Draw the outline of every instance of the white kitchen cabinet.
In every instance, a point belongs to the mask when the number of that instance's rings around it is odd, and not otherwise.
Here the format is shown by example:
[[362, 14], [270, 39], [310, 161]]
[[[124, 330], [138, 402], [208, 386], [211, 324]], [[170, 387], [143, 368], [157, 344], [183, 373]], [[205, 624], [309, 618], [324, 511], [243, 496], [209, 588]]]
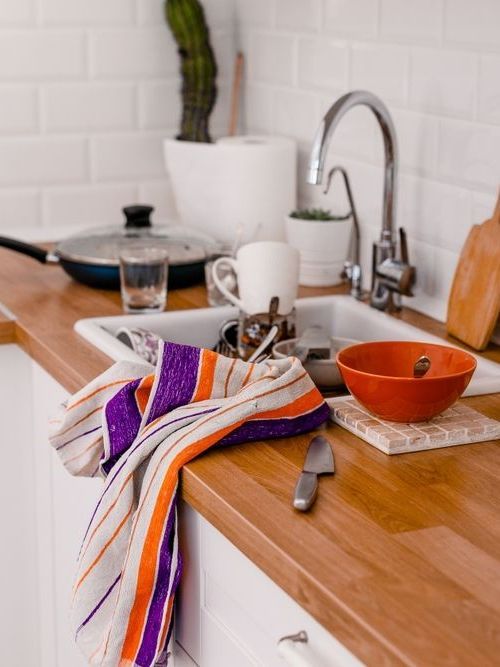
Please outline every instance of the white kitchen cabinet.
[[33, 400], [31, 382], [31, 361], [15, 345], [2, 345], [0, 349], [0, 412], [1, 434], [0, 519], [1, 531], [0, 566], [0, 625], [2, 636], [1, 663], [13, 667], [22, 667], [39, 664], [40, 637], [38, 625], [39, 611], [37, 591], [37, 555], [35, 469], [32, 446], [32, 425], [31, 421]]
[[[186, 559], [176, 618], [176, 639], [200, 667], [284, 667], [288, 664], [297, 667], [359, 667], [363, 664], [198, 513], [183, 502], [179, 511], [181, 543]], [[278, 643], [281, 638], [301, 632], [306, 632], [308, 643], [289, 642], [286, 650], [278, 651]]]
[[2, 527], [2, 547], [0, 551], [0, 626], [7, 641], [2, 642], [1, 664], [11, 667], [83, 667], [86, 663], [73, 642], [68, 620], [69, 604], [77, 556], [83, 534], [102, 487], [102, 480], [73, 478], [65, 471], [48, 443], [48, 420], [54, 413], [58, 404], [68, 396], [65, 389], [15, 345], [1, 345], [0, 350], [0, 416], [2, 427], [2, 481], [0, 485], [0, 519]]

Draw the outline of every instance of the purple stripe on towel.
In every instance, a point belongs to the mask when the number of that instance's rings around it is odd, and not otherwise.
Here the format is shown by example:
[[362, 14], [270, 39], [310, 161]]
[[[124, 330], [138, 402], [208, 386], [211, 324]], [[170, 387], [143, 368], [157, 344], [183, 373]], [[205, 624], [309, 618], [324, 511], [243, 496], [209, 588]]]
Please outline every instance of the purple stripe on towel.
[[[149, 667], [153, 662], [157, 648], [165, 606], [168, 602], [174, 539], [176, 531], [175, 525], [176, 517], [177, 491], [173, 499], [160, 550], [155, 586], [142, 639], [141, 645], [135, 659], [135, 663], [141, 667]], [[169, 593], [171, 597], [174, 593], [177, 581], [180, 573], [176, 573], [173, 590]]]
[[159, 364], [161, 364], [159, 380], [148, 417], [148, 423], [182, 405], [190, 403], [196, 388], [200, 355], [201, 349], [189, 346], [181, 346], [167, 341], [163, 348], [163, 352]]
[[304, 433], [313, 430], [329, 419], [330, 411], [326, 403], [324, 403], [311, 412], [292, 418], [287, 418], [256, 420], [249, 420], [220, 440], [219, 445], [229, 445], [265, 439], [282, 438]]
[[109, 596], [121, 577], [121, 572], [111, 585], [99, 602], [90, 613], [82, 623], [81, 623], [76, 632], [75, 639], [81, 630], [93, 617], [104, 603]]
[[[189, 413], [166, 423], [154, 430], [145, 437], [141, 439], [131, 451], [129, 451], [126, 457], [124, 457], [117, 469], [113, 471], [113, 475], [106, 485], [94, 510], [82, 541], [82, 546], [83, 546], [96, 514], [104, 498], [104, 497], [132, 454], [150, 437], [159, 431], [162, 430], [172, 424], [189, 418], [196, 417], [215, 411], [217, 408], [213, 407], [196, 413]], [[182, 428], [181, 424], [178, 428]]]
[[102, 428], [101, 426], [98, 426], [94, 428], [74, 437], [71, 439], [56, 447], [56, 451], [58, 451], [80, 438], [90, 434]]
[[[135, 393], [142, 379], [138, 379], [128, 383], [125, 387], [121, 388], [106, 404], [104, 409], [109, 439], [109, 456], [101, 463], [105, 464], [114, 460], [126, 451], [134, 441], [137, 435], [140, 425], [142, 416], [138, 408], [136, 400]], [[103, 465], [104, 469], [109, 466]]]

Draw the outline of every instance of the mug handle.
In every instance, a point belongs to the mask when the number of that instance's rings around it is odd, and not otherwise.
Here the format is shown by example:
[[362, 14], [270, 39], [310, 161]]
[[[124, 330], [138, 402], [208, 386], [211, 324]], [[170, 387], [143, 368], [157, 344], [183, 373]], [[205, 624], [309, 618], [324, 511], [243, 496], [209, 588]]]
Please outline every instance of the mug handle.
[[244, 311], [244, 309], [242, 301], [229, 291], [220, 279], [217, 273], [218, 267], [225, 263], [230, 265], [237, 275], [237, 262], [233, 258], [227, 257], [221, 257], [216, 259], [212, 267], [212, 275], [215, 283], [220, 292], [232, 303]]

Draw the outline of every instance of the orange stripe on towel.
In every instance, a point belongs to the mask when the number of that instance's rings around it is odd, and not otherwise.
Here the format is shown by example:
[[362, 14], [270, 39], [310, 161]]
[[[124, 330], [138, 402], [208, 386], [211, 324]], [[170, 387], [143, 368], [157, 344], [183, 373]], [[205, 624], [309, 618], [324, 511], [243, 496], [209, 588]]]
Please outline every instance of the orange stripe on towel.
[[231, 364], [229, 370], [228, 374], [227, 374], [224, 386], [224, 397], [227, 397], [228, 388], [230, 379], [232, 374], [237, 360], [233, 359]]
[[110, 538], [105, 544], [94, 560], [80, 578], [76, 584], [74, 590], [75, 595], [80, 586], [96, 565], [100, 560], [108, 548], [120, 532], [122, 528], [132, 513], [134, 501], [132, 500], [130, 507], [127, 513], [123, 518], [118, 526]]
[[204, 349], [202, 352], [202, 357], [200, 367], [200, 372], [197, 386], [193, 400], [193, 402], [197, 402], [209, 399], [211, 397], [213, 386], [216, 366], [219, 355], [213, 351]]
[[150, 374], [142, 379], [135, 392], [136, 401], [141, 414], [144, 414], [150, 395], [154, 380], [155, 376], [154, 374]]
[[57, 436], [58, 438], [63, 436], [64, 435], [69, 431], [77, 426], [94, 414], [100, 410], [104, 407], [100, 405], [86, 414], [74, 423], [72, 424], [64, 430], [58, 433]]
[[132, 473], [130, 473], [125, 479], [119, 491], [117, 496], [108, 508], [98, 523], [92, 531], [88, 538], [87, 543], [85, 547], [82, 551], [80, 558], [82, 561], [88, 548], [99, 528], [109, 515], [118, 502], [124, 489], [132, 478]]
[[304, 414], [320, 406], [324, 400], [317, 388], [313, 387], [310, 391], [302, 395], [293, 401], [280, 408], [259, 413], [254, 416], [249, 417], [250, 420], [270, 419], [288, 417], [293, 417]]
[[70, 410], [85, 402], [97, 394], [104, 390], [119, 384], [125, 384], [134, 380], [136, 378], [129, 378], [127, 379], [123, 379], [114, 381], [106, 385], [97, 388], [92, 392], [86, 396], [83, 397], [71, 405], [67, 406], [66, 411]]
[[194, 443], [178, 454], [169, 467], [158, 493], [146, 536], [139, 566], [135, 599], [131, 610], [126, 634], [122, 650], [121, 659], [133, 661], [139, 648], [148, 609], [155, 582], [157, 559], [166, 519], [172, 497], [177, 483], [178, 473], [183, 465], [231, 432], [244, 422], [240, 421], [232, 424]]

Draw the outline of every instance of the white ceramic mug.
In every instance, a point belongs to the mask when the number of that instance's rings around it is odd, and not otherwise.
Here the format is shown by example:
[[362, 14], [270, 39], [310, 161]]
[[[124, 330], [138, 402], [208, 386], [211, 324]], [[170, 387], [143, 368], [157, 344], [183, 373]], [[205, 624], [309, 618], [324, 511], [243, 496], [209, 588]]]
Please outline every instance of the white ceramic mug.
[[[275, 296], [279, 298], [278, 314], [286, 315], [292, 311], [297, 294], [299, 277], [300, 255], [299, 251], [284, 242], [268, 241], [261, 241], [242, 246], [238, 251], [235, 259], [227, 257], [221, 257], [215, 261], [212, 268], [214, 281], [219, 289], [229, 301], [237, 306], [248, 314], [263, 313], [268, 312], [271, 298]], [[239, 298], [230, 292], [219, 277], [217, 272], [219, 267], [225, 264], [231, 266], [237, 275]]]

